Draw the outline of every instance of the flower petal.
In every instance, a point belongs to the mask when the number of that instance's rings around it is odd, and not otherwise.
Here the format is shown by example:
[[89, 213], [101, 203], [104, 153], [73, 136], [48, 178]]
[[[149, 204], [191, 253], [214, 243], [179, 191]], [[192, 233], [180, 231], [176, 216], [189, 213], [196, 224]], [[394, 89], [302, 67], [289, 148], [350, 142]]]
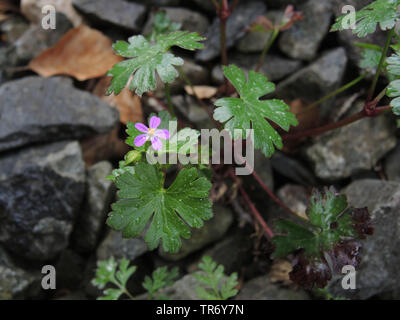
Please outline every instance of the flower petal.
[[145, 125], [141, 123], [136, 123], [135, 126], [136, 129], [142, 132], [147, 133], [148, 131], [148, 127]]
[[169, 131], [168, 129], [160, 129], [155, 131], [155, 136], [159, 137], [159, 138], [167, 140], [170, 136]]
[[160, 117], [152, 116], [149, 123], [150, 128], [156, 129], [160, 124], [161, 123], [161, 119], [159, 118]]
[[152, 147], [156, 150], [160, 150], [162, 148], [162, 144], [161, 140], [157, 137], [156, 138], [155, 136], [151, 138]]
[[138, 147], [142, 146], [147, 140], [147, 135], [145, 134], [141, 134], [136, 137], [134, 141], [134, 145]]

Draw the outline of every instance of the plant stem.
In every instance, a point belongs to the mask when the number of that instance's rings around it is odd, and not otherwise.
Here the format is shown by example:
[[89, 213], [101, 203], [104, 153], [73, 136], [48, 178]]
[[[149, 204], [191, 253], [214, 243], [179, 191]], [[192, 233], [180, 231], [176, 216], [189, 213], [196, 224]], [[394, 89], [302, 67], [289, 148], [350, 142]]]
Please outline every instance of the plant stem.
[[273, 238], [274, 236], [274, 234], [260, 214], [255, 206], [252, 202], [242, 186], [240, 186], [239, 189], [244, 199], [247, 203], [248, 204], [251, 211], [258, 222], [262, 227], [266, 234], [268, 238]]
[[376, 105], [386, 94], [387, 88], [389, 86], [386, 86], [377, 96], [372, 102], [373, 103]]
[[167, 83], [165, 83], [165, 92], [167, 100], [168, 106], [170, 112], [172, 117], [176, 117], [175, 116], [174, 110], [171, 98], [169, 84]]
[[331, 98], [345, 91], [358, 83], [362, 80], [368, 75], [366, 74], [362, 74], [357, 78], [346, 84], [340, 88], [334, 91], [323, 97], [317, 101], [311, 104], [304, 108], [304, 109], [305, 110], [300, 113], [304, 113], [326, 101]]
[[[268, 239], [273, 238], [274, 234], [265, 221], [244, 189], [242, 185], [239, 185], [239, 190], [243, 198], [249, 206], [250, 210], [257, 221], [261, 226], [263, 229], [267, 238]], [[232, 170], [231, 172], [230, 170], [230, 175], [235, 179], [237, 178], [236, 177]]]
[[135, 299], [128, 291], [129, 290], [124, 289], [124, 293], [132, 300], [136, 300]]
[[274, 27], [272, 35], [268, 41], [262, 52], [255, 70], [257, 73], [261, 68], [267, 53], [276, 39], [279, 34], [279, 29], [275, 28]]
[[251, 171], [253, 176], [257, 182], [258, 182], [261, 187], [275, 203], [288, 213], [296, 217], [301, 218], [300, 216], [299, 216], [281, 201], [273, 192], [263, 181], [261, 178], [253, 168], [247, 163], [243, 157], [234, 151], [235, 153], [235, 158], [237, 158], [242, 162], [244, 163], [245, 167]]
[[387, 38], [385, 46], [383, 49], [381, 58], [375, 75], [368, 95], [367, 102], [371, 101], [372, 98], [374, 94], [379, 77], [381, 73], [384, 62], [386, 58], [389, 47], [393, 36], [395, 32], [394, 28], [390, 30], [388, 35]]
[[317, 135], [336, 129], [352, 123], [364, 118], [371, 116], [377, 116], [388, 110], [392, 108], [389, 106], [383, 106], [375, 109], [373, 115], [367, 114], [368, 113], [364, 110], [361, 111], [342, 120], [320, 127], [307, 130], [293, 134], [288, 134], [282, 137], [283, 140], [291, 140], [300, 138], [304, 137], [308, 137]]
[[255, 179], [266, 193], [268, 194], [271, 199], [283, 209], [290, 214], [298, 218], [303, 219], [303, 218], [298, 215], [282, 202], [272, 191], [262, 180], [255, 170], [253, 170], [252, 174]]
[[220, 18], [220, 33], [221, 51], [221, 61], [222, 65], [227, 65], [228, 63], [227, 55], [226, 40], [226, 23], [227, 19], [223, 18]]

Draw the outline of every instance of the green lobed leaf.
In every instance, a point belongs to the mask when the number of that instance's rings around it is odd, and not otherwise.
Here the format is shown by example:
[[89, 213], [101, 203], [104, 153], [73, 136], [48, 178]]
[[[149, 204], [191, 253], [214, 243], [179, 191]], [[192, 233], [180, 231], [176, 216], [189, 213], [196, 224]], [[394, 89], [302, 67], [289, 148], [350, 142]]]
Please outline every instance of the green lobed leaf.
[[113, 77], [109, 88], [107, 94], [114, 93], [118, 95], [127, 84], [132, 74], [129, 88], [141, 97], [144, 92], [155, 90], [156, 86], [156, 72], [163, 83], [171, 83], [178, 75], [178, 71], [174, 68], [183, 64], [183, 59], [176, 57], [171, 53], [167, 52], [172, 46], [177, 46], [187, 50], [194, 50], [204, 48], [203, 44], [199, 42], [205, 39], [196, 33], [190, 33], [186, 31], [175, 31], [168, 34], [160, 34], [156, 36], [155, 43], [151, 42], [141, 35], [131, 37], [127, 41], [117, 41], [113, 46], [114, 51], [121, 56], [129, 59], [115, 64], [108, 74]]
[[177, 277], [178, 275], [178, 268], [174, 267], [170, 272], [167, 267], [159, 267], [152, 273], [152, 277], [146, 276], [144, 281], [142, 285], [148, 291], [149, 295], [149, 299], [153, 299], [156, 293], [161, 289], [172, 285]]
[[[341, 240], [350, 237], [357, 237], [356, 229], [352, 228], [350, 211], [345, 212], [348, 206], [345, 195], [336, 195], [333, 190], [329, 190], [322, 194], [319, 192], [313, 192], [307, 212], [311, 228], [309, 229], [289, 220], [278, 220], [276, 226], [278, 231], [286, 233], [286, 235], [280, 235], [273, 237], [272, 242], [276, 245], [276, 249], [273, 255], [276, 259], [285, 257], [290, 253], [298, 249], [305, 249], [305, 255], [319, 255], [321, 251], [330, 249], [335, 244]], [[335, 229], [331, 228], [331, 224], [335, 224]]]
[[[394, 27], [400, 16], [397, 10], [400, 3], [400, 0], [376, 0], [362, 9], [356, 12], [355, 21], [356, 19], [356, 26], [352, 33], [356, 34], [360, 38], [375, 32], [378, 23], [382, 31], [390, 29]], [[344, 30], [351, 21], [352, 12], [336, 19], [336, 23], [332, 26], [331, 31]]]
[[200, 285], [195, 287], [196, 293], [200, 299], [211, 300], [226, 300], [236, 295], [238, 292], [238, 290], [234, 288], [238, 285], [237, 277], [237, 273], [233, 273], [228, 277], [224, 272], [224, 266], [218, 264], [209, 257], [205, 256], [199, 264], [199, 267], [201, 271], [194, 274], [196, 279]]
[[229, 130], [234, 137], [234, 130], [238, 129], [242, 131], [242, 138], [246, 138], [246, 129], [254, 128], [254, 145], [256, 149], [260, 149], [269, 158], [274, 152], [276, 147], [279, 149], [283, 148], [282, 139], [279, 134], [266, 119], [271, 120], [285, 130], [288, 131], [291, 125], [296, 126], [298, 122], [294, 114], [289, 112], [290, 108], [287, 104], [280, 100], [275, 99], [265, 100], [260, 100], [261, 97], [274, 91], [276, 86], [262, 74], [250, 70], [247, 83], [244, 72], [235, 65], [223, 66], [224, 75], [233, 85], [239, 93], [240, 98], [221, 98], [214, 103], [217, 107], [214, 112], [214, 119], [224, 124], [225, 129]]
[[154, 16], [154, 20], [151, 34], [147, 38], [151, 41], [155, 41], [158, 35], [168, 33], [179, 30], [181, 28], [181, 24], [172, 22], [171, 21], [167, 16], [166, 11], [162, 10], [157, 12]]
[[117, 230], [123, 230], [123, 238], [139, 237], [149, 222], [149, 226], [144, 238], [151, 250], [157, 247], [161, 239], [164, 251], [176, 253], [181, 246], [181, 237], [190, 238], [190, 227], [199, 228], [203, 226], [203, 220], [209, 220], [212, 216], [211, 203], [208, 199], [211, 183], [205, 178], [199, 176], [197, 169], [193, 168], [181, 170], [171, 186], [165, 189], [163, 173], [154, 166], [143, 162], [136, 165], [134, 174], [127, 172], [116, 178], [116, 184], [119, 190], [118, 195], [121, 199], [113, 205], [106, 224]]
[[377, 48], [363, 48], [363, 50], [361, 53], [360, 67], [370, 72], [375, 72], [379, 64], [382, 54], [382, 49], [378, 45]]
[[100, 289], [104, 289], [107, 285], [112, 284], [118, 288], [108, 288], [103, 291], [104, 296], [98, 298], [98, 300], [118, 300], [121, 295], [127, 293], [126, 284], [129, 279], [136, 270], [136, 266], [129, 267], [129, 260], [122, 258], [120, 261], [119, 265], [113, 256], [110, 259], [102, 261], [98, 261], [97, 265], [96, 274], [95, 278], [91, 281], [93, 285]]
[[395, 98], [391, 100], [390, 105], [395, 115], [400, 115], [400, 57], [398, 54], [394, 54], [387, 59], [388, 67], [387, 65], [387, 69], [390, 79], [395, 79], [390, 82], [386, 92], [387, 97]]
[[331, 255], [334, 270], [340, 270], [343, 265], [348, 264], [358, 266], [360, 258], [359, 254], [360, 244], [356, 241], [373, 233], [367, 208], [360, 209], [348, 207], [345, 195], [339, 195], [332, 189], [326, 189], [324, 193], [315, 191], [312, 196], [307, 210], [308, 220], [301, 225], [290, 220], [279, 220], [276, 224], [276, 229], [280, 234], [273, 237], [270, 241], [275, 245], [274, 258], [283, 258], [291, 254], [297, 255], [296, 262], [290, 275], [291, 279], [298, 284], [310, 289], [315, 284], [322, 289], [333, 274], [324, 256]]

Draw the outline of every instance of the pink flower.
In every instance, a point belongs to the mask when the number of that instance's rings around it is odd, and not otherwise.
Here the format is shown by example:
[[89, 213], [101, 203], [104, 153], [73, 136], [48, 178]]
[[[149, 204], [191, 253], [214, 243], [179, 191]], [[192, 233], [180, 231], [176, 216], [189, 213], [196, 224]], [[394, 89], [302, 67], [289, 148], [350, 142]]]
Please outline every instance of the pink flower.
[[160, 150], [162, 147], [162, 143], [160, 138], [165, 140], [169, 139], [169, 130], [165, 129], [157, 129], [161, 122], [161, 119], [155, 116], [152, 116], [149, 123], [150, 128], [141, 123], [136, 123], [135, 128], [140, 131], [146, 133], [140, 135], [136, 137], [134, 141], [134, 145], [138, 147], [142, 146], [146, 141], [150, 140], [153, 148], [156, 150]]

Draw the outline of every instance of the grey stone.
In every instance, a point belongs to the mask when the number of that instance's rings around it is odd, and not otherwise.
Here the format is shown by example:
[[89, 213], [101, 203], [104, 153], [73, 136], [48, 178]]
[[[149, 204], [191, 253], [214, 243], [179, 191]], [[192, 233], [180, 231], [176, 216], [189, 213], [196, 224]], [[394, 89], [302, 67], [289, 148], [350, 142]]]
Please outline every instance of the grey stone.
[[332, 281], [329, 288], [330, 292], [337, 296], [342, 296], [354, 299], [367, 299], [378, 294], [398, 289], [400, 288], [400, 271], [399, 267], [400, 259], [400, 184], [396, 182], [390, 182], [378, 180], [365, 179], [356, 181], [349, 185], [344, 191], [348, 198], [350, 205], [357, 207], [368, 207], [370, 213], [372, 217], [372, 223], [375, 230], [373, 236], [368, 236], [366, 240], [361, 241], [362, 246], [361, 253], [361, 263], [356, 275], [356, 290], [343, 290], [341, 285], [342, 275]]
[[306, 149], [306, 154], [314, 166], [315, 174], [320, 178], [330, 180], [346, 178], [359, 172], [365, 170], [370, 170], [375, 166], [376, 162], [397, 145], [394, 133], [395, 127], [392, 119], [385, 116], [375, 118], [367, 118], [325, 134], [317, 139], [315, 143]]
[[278, 190], [277, 194], [280, 199], [286, 205], [294, 212], [300, 216], [307, 217], [306, 212], [309, 202], [309, 194], [306, 188], [300, 185], [286, 184]]
[[6, 40], [8, 43], [12, 43], [16, 41], [29, 27], [29, 23], [23, 18], [20, 16], [12, 16], [0, 24], [0, 30], [5, 36]]
[[206, 110], [200, 106], [198, 104], [192, 97], [185, 95], [180, 95], [176, 96], [173, 96], [172, 99], [173, 104], [177, 107], [177, 109], [185, 115], [189, 121], [194, 122], [198, 122], [206, 120], [209, 118], [208, 114]]
[[216, 9], [212, 1], [196, 0], [192, 0], [193, 3], [203, 10], [209, 13], [213, 13], [214, 14], [216, 13]]
[[171, 286], [166, 288], [159, 291], [159, 295], [165, 296], [172, 300], [200, 300], [197, 295], [195, 288], [198, 284], [197, 280], [195, 278], [192, 274], [188, 274], [183, 277], [177, 281]]
[[[166, 12], [166, 16], [173, 22], [181, 24], [181, 30], [186, 30], [192, 32], [197, 32], [203, 36], [207, 30], [209, 26], [209, 22], [207, 18], [203, 15], [197, 12], [185, 8], [163, 7], [160, 9]], [[143, 34], [147, 34], [151, 33], [152, 27], [154, 22], [154, 18], [155, 14], [151, 13], [149, 17], [143, 30]]]
[[[270, 54], [264, 60], [260, 70], [260, 72], [267, 76], [270, 81], [277, 81], [282, 79], [285, 77], [294, 73], [301, 68], [302, 62], [298, 60], [293, 60], [280, 57], [276, 55]], [[238, 66], [243, 69], [247, 74], [249, 70], [254, 70], [258, 63], [259, 58], [259, 54], [249, 54], [233, 53], [229, 58], [229, 62]], [[224, 77], [221, 66], [218, 65], [213, 68], [212, 73], [212, 79], [214, 83], [220, 84], [224, 83]]]
[[400, 182], [400, 145], [398, 144], [394, 150], [388, 154], [388, 155], [385, 160], [384, 165], [384, 169], [388, 180], [393, 181]]
[[17, 65], [18, 61], [17, 57], [15, 53], [15, 48], [12, 44], [7, 46], [1, 46], [0, 49], [0, 69], [2, 72], [6, 69]]
[[119, 27], [136, 32], [140, 32], [146, 13], [146, 6], [133, 2], [129, 2], [122, 0], [111, 0], [113, 1], [105, 0], [73, 0], [74, 7], [86, 17], [94, 22], [106, 24]]
[[93, 134], [105, 133], [111, 130], [119, 120], [118, 111], [99, 98], [86, 92], [74, 88], [70, 79], [58, 77], [54, 78], [44, 78], [31, 76], [3, 84], [0, 88], [0, 116], [2, 124], [0, 128], [0, 152], [9, 149], [23, 146], [32, 143], [68, 139], [81, 138]]
[[52, 259], [60, 252], [67, 247], [73, 226], [84, 195], [85, 176], [81, 150], [78, 142], [60, 142], [37, 147], [26, 148], [15, 153], [11, 153], [0, 158], [0, 242], [13, 253], [28, 259], [37, 260], [47, 260]]
[[235, 300], [310, 300], [310, 296], [304, 291], [299, 289], [298, 290], [282, 287], [277, 284], [272, 283], [267, 276], [262, 276], [251, 280], [245, 283], [241, 289]]
[[[249, 31], [237, 42], [235, 47], [239, 51], [244, 53], [248, 53], [261, 52], [265, 47], [272, 36], [272, 32]], [[283, 11], [273, 10], [271, 11], [267, 11], [263, 16], [271, 21], [274, 25], [279, 24], [282, 19], [283, 15]]]
[[[336, 48], [325, 53], [321, 57], [310, 65], [302, 69], [283, 81], [277, 86], [276, 93], [276, 97], [292, 100], [300, 98], [308, 102], [312, 102], [316, 101], [324, 96], [340, 87], [343, 76], [346, 69], [347, 62], [346, 51], [342, 48]], [[330, 107], [334, 101], [334, 99], [330, 99], [330, 100], [320, 105], [320, 112], [322, 117], [326, 117], [330, 110]]]
[[180, 250], [177, 254], [166, 253], [160, 247], [159, 254], [167, 260], [176, 261], [182, 259], [192, 253], [203, 248], [208, 245], [222, 238], [231, 225], [233, 221], [233, 215], [230, 209], [218, 204], [214, 204], [213, 208], [214, 216], [213, 218], [205, 222], [203, 227], [196, 229], [192, 229], [192, 234], [190, 238], [182, 240], [182, 246]]
[[61, 13], [57, 13], [56, 16], [57, 25], [56, 29], [43, 29], [41, 24], [37, 25], [31, 25], [18, 39], [15, 43], [15, 55], [17, 60], [20, 65], [26, 64], [35, 57], [45, 50], [57, 44], [64, 34], [72, 28], [74, 28], [72, 24], [65, 15]]
[[161, 6], [176, 6], [180, 4], [181, 0], [127, 0], [129, 1], [143, 4], [143, 5], [160, 7]]
[[[201, 256], [210, 256], [213, 260], [219, 264], [223, 265], [226, 274], [230, 274], [233, 272], [240, 272], [242, 268], [245, 264], [250, 263], [252, 258], [252, 250], [253, 246], [252, 241], [249, 234], [237, 230], [236, 232], [217, 243], [211, 248], [205, 251]], [[200, 259], [188, 266], [188, 270], [190, 274], [198, 270]], [[231, 253], [235, 252], [235, 254]]]
[[304, 19], [300, 21], [296, 21], [294, 25], [288, 30], [283, 33], [279, 41], [279, 46], [282, 51], [290, 57], [296, 59], [300, 59], [309, 61], [315, 58], [317, 52], [320, 44], [329, 30], [331, 24], [332, 8], [331, 0], [319, 1], [321, 0], [309, 0], [307, 3], [297, 8], [304, 13]]
[[102, 161], [90, 167], [87, 171], [87, 176], [86, 195], [85, 202], [74, 231], [73, 238], [76, 249], [81, 252], [89, 252], [95, 249], [102, 231], [105, 226], [105, 221], [110, 205], [115, 193], [115, 189], [113, 183], [105, 178], [112, 172], [112, 165], [107, 161]]
[[147, 246], [143, 239], [139, 238], [126, 239], [122, 238], [121, 232], [110, 230], [105, 238], [101, 243], [97, 250], [97, 260], [107, 260], [112, 256], [118, 260], [122, 258], [125, 258], [132, 261], [148, 251]]
[[292, 180], [297, 183], [307, 186], [313, 186], [317, 184], [316, 180], [312, 172], [300, 162], [297, 159], [289, 157], [281, 152], [275, 152], [271, 159], [272, 166], [274, 170], [276, 170], [280, 174]]
[[85, 268], [85, 261], [79, 254], [69, 249], [65, 249], [67, 250], [62, 251], [55, 266], [56, 272], [56, 285], [57, 289], [61, 291], [65, 290], [70, 291], [79, 289], [81, 282], [82, 282]]
[[24, 270], [19, 267], [12, 261], [11, 257], [7, 254], [5, 250], [0, 247], [0, 300], [22, 299], [27, 298], [31, 298], [36, 290], [34, 288], [36, 285], [37, 289], [40, 285], [40, 274]]
[[[239, 39], [244, 35], [245, 31], [244, 31], [257, 17], [265, 12], [266, 8], [262, 2], [250, 2], [236, 6], [237, 7], [227, 21], [226, 28], [226, 47], [229, 48], [233, 46], [236, 42]], [[219, 27], [220, 23], [219, 18], [216, 18], [208, 29], [206, 34], [205, 49], [197, 52], [196, 55], [196, 59], [203, 61], [209, 61], [219, 56], [221, 49]]]

